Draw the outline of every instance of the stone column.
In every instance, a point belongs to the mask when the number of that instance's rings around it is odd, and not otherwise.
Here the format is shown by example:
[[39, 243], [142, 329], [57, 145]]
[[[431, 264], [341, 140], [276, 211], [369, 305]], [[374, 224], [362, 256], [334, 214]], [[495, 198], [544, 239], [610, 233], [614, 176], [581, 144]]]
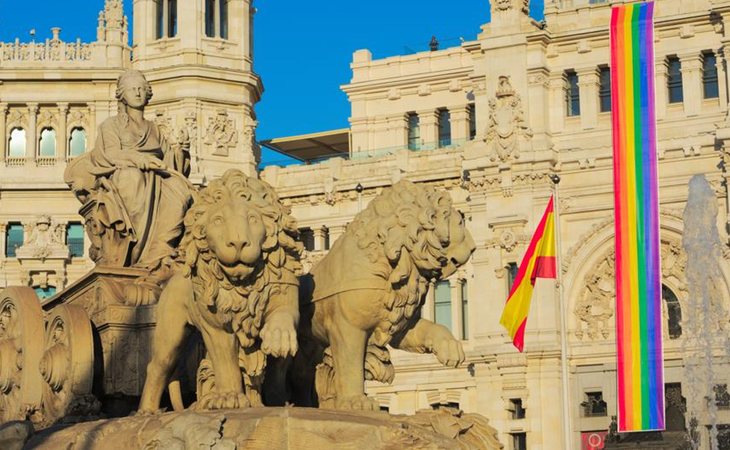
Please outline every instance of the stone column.
[[581, 125], [582, 129], [593, 129], [597, 126], [599, 107], [599, 96], [600, 78], [599, 73], [596, 67], [589, 67], [591, 68], [577, 70], [578, 77], [580, 108]]
[[7, 225], [6, 223], [0, 223], [0, 259], [4, 259], [6, 257], [6, 253]]
[[449, 279], [450, 285], [451, 308], [452, 322], [452, 333], [456, 339], [462, 340], [463, 332], [463, 323], [461, 287], [462, 281], [461, 279]]
[[655, 81], [656, 87], [655, 92], [656, 112], [657, 119], [665, 118], [666, 114], [668, 102], [668, 69], [667, 62], [665, 57], [657, 57], [655, 60]]
[[68, 141], [67, 118], [69, 107], [69, 103], [58, 103], [59, 115], [59, 121], [58, 119], [59, 129], [57, 135], [57, 152], [60, 152], [56, 156], [58, 161], [66, 161], [68, 154]]
[[329, 228], [330, 234], [330, 245], [332, 245], [340, 236], [344, 234], [346, 227], [345, 225], [334, 225]]
[[683, 87], [683, 100], [685, 113], [688, 117], [700, 115], [703, 96], [702, 87], [702, 61], [700, 52], [694, 52], [678, 55], [681, 62], [681, 68]]
[[462, 105], [450, 108], [449, 109], [451, 120], [451, 132], [452, 142], [458, 145], [465, 142], [469, 139], [469, 110], [468, 105]]
[[392, 137], [391, 146], [395, 148], [403, 148], [407, 147], [408, 139], [408, 120], [406, 115], [402, 114], [396, 116], [387, 118], [389, 133]]
[[559, 73], [551, 73], [549, 79], [549, 116], [550, 120], [549, 127], [551, 132], [559, 132], [563, 130], [565, 122], [565, 117], [566, 113], [565, 108], [565, 87], [566, 81], [563, 73], [557, 72]]
[[8, 140], [6, 125], [6, 116], [8, 109], [7, 103], [0, 103], [0, 162], [4, 161], [6, 156], [7, 150], [6, 148]]
[[728, 92], [727, 75], [724, 62], [728, 60], [728, 56], [730, 56], [730, 49], [726, 49], [716, 52], [716, 64], [718, 77], [719, 99], [721, 110], [726, 110], [728, 105]]
[[163, 39], [168, 37], [169, 12], [169, 0], [161, 0], [163, 8], [162, 13], [162, 37]]
[[28, 160], [35, 161], [37, 157], [38, 135], [37, 137], [37, 116], [39, 108], [37, 103], [28, 103], [29, 123], [29, 128], [26, 137], [26, 159]]
[[325, 250], [325, 232], [324, 228], [320, 226], [320, 227], [313, 228], [314, 242], [314, 251], [321, 251]]
[[221, 27], [220, 2], [225, 0], [215, 0], [214, 3], [214, 36], [217, 38], [221, 38]]
[[420, 149], [432, 149], [438, 147], [438, 113], [434, 110], [423, 110], [417, 112], [419, 119], [421, 142]]

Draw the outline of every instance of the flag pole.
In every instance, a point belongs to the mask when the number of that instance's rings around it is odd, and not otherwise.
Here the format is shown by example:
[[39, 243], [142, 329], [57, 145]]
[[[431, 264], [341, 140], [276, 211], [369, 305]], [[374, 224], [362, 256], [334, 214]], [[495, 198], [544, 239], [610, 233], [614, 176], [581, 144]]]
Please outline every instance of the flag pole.
[[554, 210], [556, 257], [556, 285], [558, 293], [560, 324], [562, 387], [563, 419], [563, 431], [564, 445], [566, 450], [573, 450], [570, 428], [571, 419], [570, 415], [569, 388], [567, 352], [566, 304], [564, 300], [561, 261], [561, 238], [559, 184], [562, 179], [557, 174], [553, 174], [549, 177], [553, 183]]

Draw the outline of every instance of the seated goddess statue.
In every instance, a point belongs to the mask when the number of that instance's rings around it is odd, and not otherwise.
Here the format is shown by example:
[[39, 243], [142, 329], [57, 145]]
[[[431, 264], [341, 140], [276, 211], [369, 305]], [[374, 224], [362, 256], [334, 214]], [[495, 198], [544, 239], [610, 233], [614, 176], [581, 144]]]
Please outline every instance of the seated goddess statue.
[[116, 98], [120, 102], [119, 114], [104, 121], [99, 128], [95, 145], [91, 151], [72, 161], [67, 167], [64, 178], [83, 205], [79, 213], [86, 218], [86, 228], [91, 240], [90, 257], [99, 265], [118, 267], [134, 267], [148, 269], [149, 275], [126, 288], [125, 301], [134, 304], [154, 303], [159, 295], [159, 285], [165, 277], [164, 264], [174, 253], [184, 230], [183, 218], [192, 201], [193, 187], [187, 179], [189, 172], [189, 149], [179, 145], [172, 146], [165, 140], [156, 124], [144, 118], [144, 109], [152, 95], [151, 86], [141, 72], [129, 69], [121, 75], [117, 82]]

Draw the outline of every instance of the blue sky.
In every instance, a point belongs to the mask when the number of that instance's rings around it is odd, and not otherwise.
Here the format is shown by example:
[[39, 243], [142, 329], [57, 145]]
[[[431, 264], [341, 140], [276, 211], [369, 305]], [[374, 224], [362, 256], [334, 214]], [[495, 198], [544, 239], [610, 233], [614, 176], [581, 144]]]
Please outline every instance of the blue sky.
[[[433, 34], [446, 46], [458, 45], [460, 37], [473, 40], [480, 31], [480, 26], [489, 20], [489, 4], [487, 0], [379, 0], [357, 1], [319, 0], [258, 0], [255, 30], [255, 69], [264, 81], [265, 93], [257, 108], [259, 122], [258, 139], [266, 139], [347, 127], [350, 110], [346, 97], [339, 87], [351, 78], [350, 65], [353, 50], [368, 48], [378, 58], [425, 50]], [[78, 36], [84, 41], [95, 41], [98, 11], [103, 8], [104, 0], [38, 0], [32, 1], [0, 0], [0, 41], [10, 41], [17, 37], [25, 41], [30, 40], [29, 29], [36, 29], [36, 41], [50, 37], [51, 26], [60, 26], [63, 40], [75, 40]], [[533, 15], [541, 15], [543, 0], [532, 0]], [[125, 8], [131, 20], [132, 0], [125, 0]], [[181, 5], [191, 0], [181, 0]]]

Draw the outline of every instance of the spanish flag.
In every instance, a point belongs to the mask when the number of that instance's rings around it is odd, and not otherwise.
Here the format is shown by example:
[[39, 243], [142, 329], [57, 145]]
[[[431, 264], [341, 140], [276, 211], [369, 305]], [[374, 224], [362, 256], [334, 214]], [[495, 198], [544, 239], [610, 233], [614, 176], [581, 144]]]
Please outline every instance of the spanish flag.
[[533, 289], [537, 278], [556, 278], [557, 274], [555, 235], [555, 229], [553, 197], [551, 197], [543, 216], [532, 238], [527, 251], [521, 263], [503, 312], [500, 322], [507, 330], [516, 348], [522, 353], [524, 346], [524, 335]]

